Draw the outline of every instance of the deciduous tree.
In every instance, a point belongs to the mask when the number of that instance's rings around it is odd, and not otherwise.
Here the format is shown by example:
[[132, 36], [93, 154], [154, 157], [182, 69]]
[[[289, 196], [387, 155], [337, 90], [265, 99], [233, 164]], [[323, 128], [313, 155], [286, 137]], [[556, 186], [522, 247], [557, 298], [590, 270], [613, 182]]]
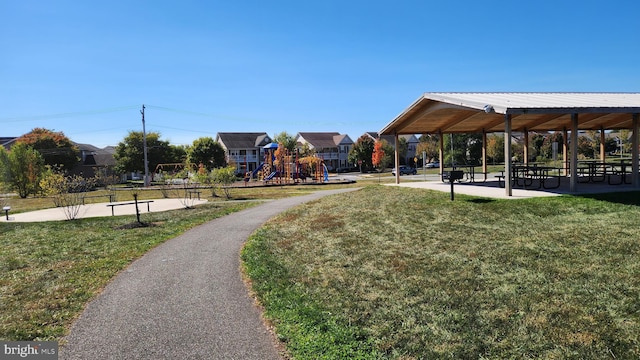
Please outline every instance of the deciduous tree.
[[187, 150], [187, 162], [199, 168], [200, 164], [208, 171], [212, 171], [215, 168], [225, 166], [225, 152], [222, 146], [210, 137], [202, 137], [193, 141], [193, 144]]
[[418, 157], [422, 157], [422, 153], [424, 152], [426, 156], [426, 161], [433, 161], [438, 159], [439, 155], [439, 137], [436, 135], [427, 135], [420, 136], [418, 145], [416, 147], [416, 152]]
[[348, 156], [349, 162], [353, 164], [357, 164], [361, 162], [361, 166], [360, 164], [361, 171], [365, 171], [371, 169], [373, 166], [371, 161], [374, 147], [374, 140], [370, 137], [366, 135], [362, 135], [356, 142], [350, 152]]
[[214, 185], [222, 189], [227, 199], [231, 198], [231, 185], [236, 181], [235, 172], [235, 168], [231, 166], [214, 169], [211, 173], [212, 181]]
[[[144, 159], [143, 132], [131, 131], [116, 147], [114, 157], [116, 161], [116, 170], [121, 173], [132, 172], [144, 172]], [[166, 141], [160, 140], [160, 134], [156, 132], [151, 132], [146, 134], [147, 142], [147, 154], [149, 171], [153, 172], [157, 165], [163, 163], [171, 163], [176, 162], [175, 155], [175, 149]]]
[[273, 142], [278, 144], [282, 146], [291, 152], [294, 152], [296, 148], [297, 144], [295, 137], [289, 134], [285, 131], [284, 131], [277, 134], [273, 137]]
[[55, 206], [61, 208], [66, 216], [67, 220], [77, 219], [80, 214], [81, 205], [83, 205], [85, 193], [93, 188], [96, 182], [96, 178], [91, 178], [87, 179], [77, 175], [65, 175], [62, 171], [53, 170], [49, 166], [40, 182], [40, 187], [44, 195], [52, 198]]
[[383, 147], [382, 141], [377, 139], [374, 143], [374, 149], [372, 155], [372, 163], [374, 167], [378, 167], [379, 169], [383, 169], [382, 165], [385, 154]]
[[16, 139], [16, 143], [23, 143], [38, 151], [42, 156], [45, 165], [49, 165], [62, 170], [67, 171], [74, 167], [80, 160], [80, 153], [78, 148], [69, 138], [65, 136], [63, 132], [57, 132], [42, 128], [34, 128], [32, 131]]
[[489, 134], [487, 137], [487, 156], [492, 162], [494, 164], [497, 162], [501, 163], [504, 162], [504, 135]]
[[[0, 156], [3, 163], [0, 167], [2, 168], [3, 177], [10, 188], [15, 189], [21, 198], [25, 198], [31, 194], [36, 194], [39, 188], [39, 182], [45, 170], [44, 160], [41, 154], [36, 150], [24, 143], [17, 143], [11, 147], [10, 151]], [[5, 151], [3, 147], [1, 151]]]

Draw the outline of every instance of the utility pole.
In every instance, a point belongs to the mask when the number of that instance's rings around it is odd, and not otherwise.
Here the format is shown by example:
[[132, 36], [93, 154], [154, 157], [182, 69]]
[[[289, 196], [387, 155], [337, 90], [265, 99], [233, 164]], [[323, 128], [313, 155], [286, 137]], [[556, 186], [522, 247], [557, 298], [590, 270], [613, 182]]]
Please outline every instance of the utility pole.
[[144, 187], [148, 187], [150, 184], [148, 165], [147, 148], [146, 132], [145, 125], [145, 112], [144, 114], [145, 107], [143, 103], [142, 108], [141, 112], [142, 116], [143, 134], [143, 142], [144, 164], [144, 169], [145, 173], [144, 178]]

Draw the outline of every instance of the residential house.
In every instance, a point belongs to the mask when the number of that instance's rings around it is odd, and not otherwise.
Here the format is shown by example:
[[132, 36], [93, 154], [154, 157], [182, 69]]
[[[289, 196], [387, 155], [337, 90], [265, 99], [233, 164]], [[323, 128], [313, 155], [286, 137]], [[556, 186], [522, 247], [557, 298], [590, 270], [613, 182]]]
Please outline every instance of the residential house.
[[354, 144], [352, 140], [348, 135], [335, 132], [299, 132], [295, 138], [299, 147], [307, 144], [311, 149], [315, 150], [317, 155], [322, 159], [329, 170], [351, 167], [348, 160], [348, 155]]
[[216, 140], [225, 150], [227, 163], [236, 165], [236, 173], [241, 174], [254, 171], [264, 161], [264, 152], [263, 147], [273, 141], [265, 132], [226, 132], [222, 133], [217, 133]]
[[70, 174], [78, 175], [87, 178], [97, 177], [99, 182], [104, 182], [105, 184], [98, 184], [100, 185], [104, 185], [108, 182], [112, 182], [115, 178], [116, 175], [114, 170], [116, 163], [114, 156], [115, 151], [115, 147], [109, 146], [102, 149], [89, 144], [84, 144], [74, 143], [78, 148], [80, 152], [80, 161], [75, 167], [70, 170]]
[[[112, 146], [101, 149], [89, 144], [81, 144], [73, 142], [73, 144], [78, 147], [80, 154], [80, 160], [78, 164], [68, 171], [73, 175], [78, 175], [87, 178], [91, 178], [97, 175], [99, 179], [105, 180], [106, 178], [115, 176], [114, 172], [115, 162], [114, 154], [116, 149]], [[14, 143], [17, 137], [0, 137], [0, 145], [9, 150]]]
[[[400, 159], [400, 163], [403, 164], [415, 166], [414, 157], [417, 157], [416, 153], [417, 147], [419, 143], [419, 139], [415, 135], [412, 134], [408, 135], [399, 135], [398, 137], [406, 140], [407, 146], [407, 151], [404, 157]], [[391, 146], [395, 148], [395, 137], [392, 135], [384, 135], [380, 136], [377, 132], [367, 132], [364, 134], [375, 140], [380, 138], [388, 142]], [[419, 154], [418, 157], [422, 157]]]
[[3, 146], [8, 151], [18, 137], [0, 137], [0, 146]]

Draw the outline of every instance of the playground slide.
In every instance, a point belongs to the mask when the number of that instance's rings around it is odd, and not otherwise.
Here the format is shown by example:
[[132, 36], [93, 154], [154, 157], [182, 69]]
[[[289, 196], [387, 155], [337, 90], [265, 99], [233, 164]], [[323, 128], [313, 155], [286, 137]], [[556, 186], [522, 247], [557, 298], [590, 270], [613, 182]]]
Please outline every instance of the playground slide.
[[329, 181], [328, 174], [328, 170], [325, 164], [323, 162], [324, 172], [324, 182], [328, 182]]
[[277, 173], [278, 172], [272, 172], [272, 173], [263, 179], [266, 181], [268, 181], [272, 179]]
[[264, 163], [261, 163], [252, 173], [251, 177], [253, 178], [256, 177], [257, 173], [264, 167]]

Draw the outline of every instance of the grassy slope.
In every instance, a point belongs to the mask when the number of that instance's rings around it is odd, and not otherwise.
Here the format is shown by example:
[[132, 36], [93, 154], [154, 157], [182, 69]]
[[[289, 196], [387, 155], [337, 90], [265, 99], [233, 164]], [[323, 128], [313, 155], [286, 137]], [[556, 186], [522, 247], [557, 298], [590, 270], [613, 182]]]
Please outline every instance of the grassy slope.
[[159, 244], [178, 235], [188, 229], [209, 220], [252, 205], [252, 203], [231, 203], [227, 204], [206, 204], [190, 210], [184, 209], [165, 212], [144, 214], [141, 220], [154, 226], [130, 228], [136, 216], [124, 216], [41, 223], [3, 223], [0, 238], [0, 340], [58, 340], [65, 335], [72, 322], [84, 308], [85, 304], [95, 296], [114, 276], [131, 262]]
[[607, 195], [600, 198], [563, 197], [522, 200], [487, 200], [460, 195], [451, 203], [446, 193], [378, 186], [371, 186], [357, 192], [324, 199], [288, 212], [272, 221], [252, 238], [243, 251], [246, 270], [279, 335], [295, 358], [492, 358], [640, 358], [640, 207], [640, 194]]

